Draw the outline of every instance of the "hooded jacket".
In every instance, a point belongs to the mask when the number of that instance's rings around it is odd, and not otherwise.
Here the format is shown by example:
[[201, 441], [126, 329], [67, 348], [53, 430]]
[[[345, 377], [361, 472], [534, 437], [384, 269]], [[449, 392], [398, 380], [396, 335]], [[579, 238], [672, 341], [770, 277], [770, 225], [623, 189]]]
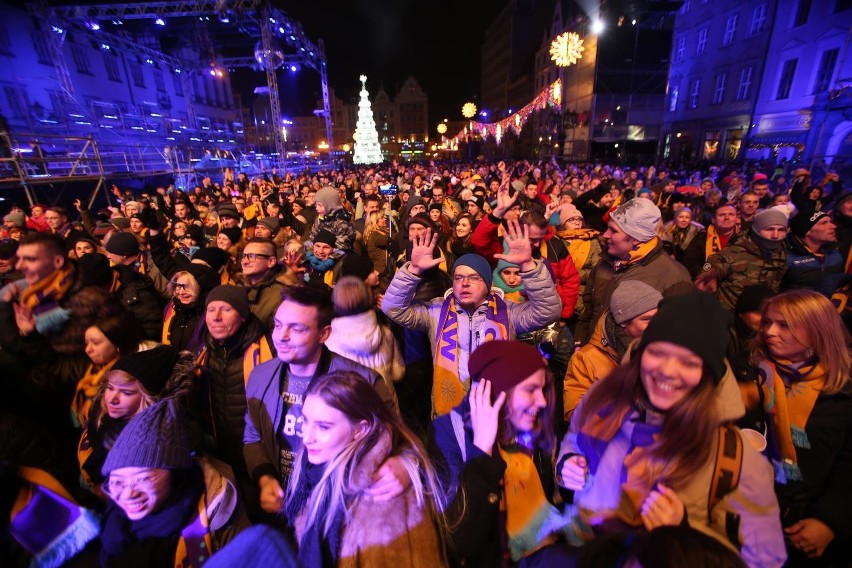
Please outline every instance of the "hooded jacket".
[[[784, 537], [781, 527], [779, 505], [773, 489], [773, 473], [770, 463], [744, 439], [740, 478], [737, 487], [719, 500], [712, 510], [708, 510], [710, 488], [716, 469], [716, 441], [710, 452], [710, 458], [690, 479], [686, 487], [674, 489], [686, 508], [685, 522], [692, 528], [711, 536], [726, 546], [739, 552], [748, 566], [766, 568], [783, 566], [786, 559]], [[593, 529], [602, 527], [626, 501], [622, 491], [612, 489], [621, 487], [625, 473], [624, 465], [635, 426], [639, 421], [650, 424], [661, 423], [662, 416], [649, 410], [643, 416], [634, 408], [626, 414], [621, 427], [610, 442], [600, 445], [599, 454], [588, 461], [598, 463], [597, 471], [590, 471], [586, 485], [574, 494], [574, 504], [590, 518]], [[716, 402], [720, 424], [732, 422], [743, 416], [745, 411], [741, 396], [732, 372], [728, 369], [717, 388]], [[578, 439], [580, 413], [575, 412], [570, 429], [561, 444], [557, 463], [561, 465], [566, 458], [582, 452]], [[599, 382], [591, 388], [600, 388], [606, 382]]]
[[620, 357], [611, 339], [607, 336], [605, 324], [607, 317], [600, 317], [589, 342], [574, 352], [571, 357], [564, 381], [564, 406], [566, 422], [569, 422], [575, 409], [591, 386], [598, 381], [605, 378], [619, 365]]

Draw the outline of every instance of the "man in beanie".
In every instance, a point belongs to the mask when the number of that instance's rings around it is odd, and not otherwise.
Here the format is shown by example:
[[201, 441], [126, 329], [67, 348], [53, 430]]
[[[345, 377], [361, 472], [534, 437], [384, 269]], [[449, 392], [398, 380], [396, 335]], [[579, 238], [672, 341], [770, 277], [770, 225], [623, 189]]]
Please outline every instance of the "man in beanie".
[[844, 269], [844, 260], [837, 250], [837, 227], [827, 213], [820, 211], [810, 213], [803, 211], [793, 216], [790, 222], [790, 232], [787, 238], [787, 269], [781, 284], [781, 291], [796, 288], [806, 288], [813, 289], [829, 297], [839, 288], [849, 281]]
[[255, 228], [255, 232], [254, 236], [258, 238], [269, 239], [274, 239], [280, 230], [280, 220], [276, 217], [264, 217], [259, 219]]
[[692, 291], [692, 285], [688, 270], [664, 253], [661, 240], [656, 234], [661, 220], [661, 210], [649, 199], [635, 198], [628, 201], [611, 213], [603, 238], [605, 253], [589, 275], [584, 296], [584, 309], [578, 320], [575, 336], [575, 343], [583, 344], [589, 339], [594, 327], [609, 304], [611, 296], [620, 281], [627, 280], [638, 280], [647, 284], [665, 296]]
[[318, 233], [324, 230], [330, 232], [335, 238], [334, 248], [345, 253], [352, 252], [355, 238], [355, 230], [351, 222], [351, 216], [343, 207], [340, 201], [340, 195], [334, 187], [326, 186], [316, 192], [316, 206], [317, 215], [309, 234], [308, 241], [314, 241]]
[[238, 211], [236, 206], [232, 203], [224, 203], [218, 207], [218, 213], [222, 226], [226, 228], [240, 227], [242, 222], [242, 216]]
[[657, 312], [657, 307], [662, 298], [662, 294], [651, 286], [639, 280], [621, 280], [611, 296], [609, 309], [598, 322], [590, 340], [572, 355], [565, 378], [564, 393], [565, 420], [569, 423], [574, 410], [590, 387], [596, 382], [608, 376], [621, 362], [632, 343], [641, 337], [651, 319]]
[[214, 455], [229, 464], [233, 469], [240, 487], [247, 499], [253, 495], [256, 502], [256, 486], [250, 481], [243, 456], [243, 432], [245, 428], [246, 400], [245, 386], [251, 371], [259, 364], [272, 359], [272, 350], [265, 336], [266, 330], [264, 325], [251, 311], [245, 288], [227, 285], [221, 285], [210, 291], [206, 299], [205, 328], [201, 356], [201, 391], [207, 398], [201, 402], [205, 412], [205, 432], [215, 440]]
[[[101, 472], [108, 478], [104, 485], [105, 492], [110, 498], [103, 518], [101, 562], [105, 566], [151, 566], [188, 565], [204, 561], [232, 538], [234, 534], [248, 525], [227, 466], [209, 458], [193, 459], [187, 438], [186, 423], [183, 411], [173, 399], [166, 399], [141, 411], [124, 428], [107, 456]], [[206, 547], [212, 543], [212, 551]]]
[[695, 286], [700, 290], [715, 293], [721, 304], [726, 310], [733, 311], [739, 296], [747, 285], [766, 284], [775, 294], [779, 291], [782, 280], [787, 269], [785, 239], [787, 235], [787, 216], [780, 208], [772, 208], [757, 212], [750, 228], [737, 234], [726, 248], [708, 258], [703, 268], [703, 272], [695, 279]]
[[516, 335], [536, 330], [556, 321], [560, 315], [562, 307], [558, 294], [553, 294], [553, 280], [542, 261], [534, 261], [528, 233], [516, 221], [510, 223], [505, 238], [506, 253], [494, 256], [518, 266], [529, 301], [522, 303], [508, 303], [499, 295], [491, 291], [492, 269], [486, 258], [476, 254], [468, 254], [458, 258], [452, 270], [452, 293], [426, 301], [415, 301], [414, 297], [422, 274], [441, 263], [433, 255], [439, 237], [428, 230], [413, 242], [411, 260], [398, 270], [384, 296], [382, 310], [393, 320], [404, 327], [427, 333], [430, 339], [434, 361], [433, 386], [433, 415], [445, 414], [460, 402], [469, 388], [467, 365], [468, 356], [479, 344], [495, 339], [513, 339]]

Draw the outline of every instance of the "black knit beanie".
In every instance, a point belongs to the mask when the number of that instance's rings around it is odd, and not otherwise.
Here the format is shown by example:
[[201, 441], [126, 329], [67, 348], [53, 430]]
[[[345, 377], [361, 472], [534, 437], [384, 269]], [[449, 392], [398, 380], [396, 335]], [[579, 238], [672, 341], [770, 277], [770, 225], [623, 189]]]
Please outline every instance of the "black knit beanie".
[[230, 240], [232, 245], [236, 245], [240, 241], [242, 237], [242, 230], [238, 227], [232, 227], [228, 228], [222, 227], [219, 232], [224, 235]]
[[127, 467], [167, 469], [190, 469], [193, 464], [192, 455], [188, 441], [182, 411], [174, 400], [166, 399], [143, 410], [131, 419], [122, 431], [107, 456], [101, 471], [107, 477], [113, 470]]
[[196, 251], [192, 258], [193, 260], [197, 259], [204, 262], [217, 273], [223, 268], [230, 258], [227, 253], [217, 247], [203, 247]]
[[169, 345], [160, 345], [151, 349], [128, 354], [120, 358], [111, 369], [125, 372], [139, 381], [148, 393], [155, 396], [159, 395], [172, 373], [178, 358], [178, 350]]
[[244, 320], [248, 319], [251, 315], [250, 306], [245, 288], [229, 285], [219, 285], [208, 293], [205, 306], [209, 306], [212, 301], [222, 301], [232, 306]]
[[726, 371], [725, 358], [729, 337], [728, 328], [731, 323], [731, 315], [723, 309], [714, 295], [702, 292], [691, 292], [686, 294], [665, 298], [660, 302], [657, 314], [653, 317], [643, 335], [639, 349], [642, 350], [649, 344], [656, 341], [664, 341], [687, 348], [700, 356], [717, 385]]

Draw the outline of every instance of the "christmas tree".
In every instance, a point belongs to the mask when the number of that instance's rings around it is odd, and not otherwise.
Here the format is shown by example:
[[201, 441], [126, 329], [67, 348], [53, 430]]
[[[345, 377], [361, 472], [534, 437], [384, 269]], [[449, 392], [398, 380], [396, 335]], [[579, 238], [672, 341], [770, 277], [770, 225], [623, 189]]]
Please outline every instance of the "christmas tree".
[[362, 74], [359, 78], [362, 83], [356, 129], [354, 136], [355, 141], [353, 163], [358, 164], [375, 164], [383, 161], [375, 122], [372, 111], [366, 84], [367, 77]]

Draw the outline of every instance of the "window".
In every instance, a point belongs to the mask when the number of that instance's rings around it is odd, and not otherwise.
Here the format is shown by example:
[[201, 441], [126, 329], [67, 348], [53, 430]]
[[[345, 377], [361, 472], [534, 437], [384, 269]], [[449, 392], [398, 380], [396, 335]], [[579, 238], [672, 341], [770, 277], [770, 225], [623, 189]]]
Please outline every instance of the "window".
[[826, 91], [829, 89], [838, 57], [839, 52], [839, 48], [824, 51], [821, 58], [813, 90], [813, 94], [815, 94]]
[[145, 81], [142, 66], [138, 61], [128, 61], [133, 82], [135, 87], [145, 88]]
[[713, 104], [720, 104], [723, 102], [726, 85], [727, 77], [727, 73], [723, 73], [716, 76], [714, 93], [713, 100]]
[[797, 65], [797, 59], [790, 59], [784, 62], [776, 95], [776, 100], [780, 100], [789, 98], [794, 77]]
[[734, 15], [727, 19], [725, 32], [723, 41], [723, 45], [728, 45], [733, 42], [736, 31], [738, 16]]
[[746, 67], [741, 70], [740, 78], [736, 100], [745, 100], [749, 98], [752, 79], [753, 67]]
[[750, 31], [750, 35], [753, 35], [763, 31], [766, 21], [767, 4], [764, 3], [754, 8]]
[[708, 32], [708, 28], [706, 27], [700, 30], [698, 35], [697, 52], [699, 54], [704, 53], [706, 49], [707, 38]]
[[165, 93], [166, 91], [164, 79], [162, 72], [158, 69], [153, 70], [155, 85], [156, 90], [160, 93]]
[[122, 79], [117, 59], [118, 58], [109, 52], [105, 51], [103, 53], [104, 65], [107, 72], [108, 80], [121, 83]]
[[53, 90], [49, 90], [48, 93], [51, 103], [51, 107], [55, 116], [59, 117], [64, 115], [65, 101], [64, 96], [62, 92]]
[[811, 6], [812, 0], [799, 0], [794, 20], [793, 27], [801, 26], [807, 22]]
[[47, 40], [43, 32], [39, 31], [31, 31], [31, 37], [35, 51], [37, 55], [37, 61], [41, 64], [47, 65], [51, 64], [50, 50], [47, 44]]
[[676, 47], [675, 60], [678, 61], [682, 60], [684, 58], [685, 46], [685, 37], [686, 36], [682, 35], [678, 38]]
[[699, 100], [700, 86], [700, 79], [696, 79], [691, 82], [689, 101], [689, 107], [693, 109], [697, 108]]
[[172, 73], [173, 87], [176, 96], [184, 97], [184, 92], [183, 85], [181, 75], [177, 73]]
[[72, 56], [78, 72], [84, 74], [92, 75], [88, 55], [82, 47], [74, 45], [71, 48]]
[[27, 99], [26, 92], [22, 87], [6, 86], [4, 89], [4, 93], [8, 103], [8, 108], [11, 109], [13, 116], [22, 118], [26, 116], [29, 104]]
[[670, 93], [669, 106], [669, 112], [672, 112], [676, 111], [678, 101], [679, 87], [675, 84], [671, 89]]

